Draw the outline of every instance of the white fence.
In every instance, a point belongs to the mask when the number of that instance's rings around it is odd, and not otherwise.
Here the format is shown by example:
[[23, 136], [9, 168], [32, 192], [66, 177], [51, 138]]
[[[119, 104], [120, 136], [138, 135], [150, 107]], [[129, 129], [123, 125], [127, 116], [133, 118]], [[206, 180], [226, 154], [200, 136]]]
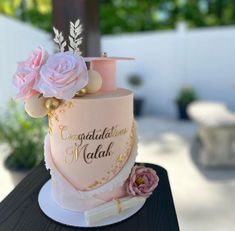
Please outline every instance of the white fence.
[[195, 89], [198, 95], [202, 99], [213, 100], [225, 102], [235, 112], [235, 27], [222, 27], [206, 29], [186, 30], [182, 25], [175, 31], [128, 34], [102, 37], [102, 48], [111, 55], [120, 56], [131, 56], [137, 59], [133, 62], [120, 62], [118, 72], [119, 85], [126, 85], [126, 77], [132, 73], [138, 73], [143, 77], [144, 81], [143, 91], [146, 99], [145, 110], [146, 114], [153, 114], [171, 117], [176, 116], [176, 109], [174, 104], [174, 100], [181, 86], [185, 84], [191, 84]]
[[[145, 113], [171, 117], [176, 116], [176, 109], [174, 104], [174, 100], [180, 88], [184, 84], [191, 84], [195, 89], [201, 99], [213, 100], [225, 102], [235, 112], [235, 27], [222, 27], [206, 29], [188, 30], [182, 25], [175, 31], [143, 33], [137, 33], [107, 36], [102, 36], [102, 50], [107, 52], [111, 56], [126, 56], [135, 57], [136, 61], [120, 61], [118, 65], [118, 82], [119, 86], [127, 87], [127, 76], [133, 73], [138, 73], [144, 78], [144, 84], [142, 89], [145, 99]], [[3, 106], [9, 98], [13, 95], [14, 91], [11, 84], [17, 61], [25, 59], [30, 52], [40, 44], [44, 45], [50, 53], [53, 49], [53, 44], [48, 34], [32, 27], [10, 19], [0, 16], [0, 106]]]

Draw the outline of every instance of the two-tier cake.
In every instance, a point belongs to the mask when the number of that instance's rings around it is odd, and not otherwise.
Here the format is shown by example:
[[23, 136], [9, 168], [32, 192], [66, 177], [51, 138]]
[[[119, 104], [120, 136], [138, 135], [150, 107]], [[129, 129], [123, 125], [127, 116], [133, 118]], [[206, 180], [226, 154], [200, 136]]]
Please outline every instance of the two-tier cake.
[[[44, 150], [46, 167], [50, 169], [51, 179], [51, 191], [53, 200], [63, 209], [81, 212], [87, 215], [88, 224], [93, 222], [89, 218], [89, 211], [98, 208], [95, 213], [97, 218], [102, 212], [102, 206], [107, 205], [120, 213], [124, 210], [134, 206], [150, 195], [157, 185], [159, 180], [154, 170], [140, 166], [134, 166], [137, 152], [137, 144], [136, 127], [133, 114], [133, 93], [129, 90], [116, 87], [116, 61], [121, 60], [128, 60], [128, 58], [111, 58], [104, 54], [100, 57], [83, 58], [80, 54], [79, 47], [81, 40], [80, 36], [81, 26], [78, 21], [70, 24], [70, 45], [65, 42], [62, 33], [54, 28], [55, 36], [55, 41], [59, 46], [60, 52], [50, 55], [44, 51], [42, 47], [38, 47], [26, 61], [19, 63], [14, 79], [14, 84], [19, 90], [17, 97], [25, 101], [25, 110], [31, 116], [36, 118], [48, 115], [48, 134], [45, 138], [45, 145]], [[108, 216], [107, 215], [100, 215], [100, 220]], [[63, 51], [68, 44], [69, 51]]]

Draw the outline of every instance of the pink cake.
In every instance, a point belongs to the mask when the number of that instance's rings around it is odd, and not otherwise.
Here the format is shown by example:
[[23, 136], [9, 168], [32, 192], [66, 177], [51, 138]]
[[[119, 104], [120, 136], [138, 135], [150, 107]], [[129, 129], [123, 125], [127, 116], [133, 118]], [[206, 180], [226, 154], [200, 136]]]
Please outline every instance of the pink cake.
[[133, 95], [131, 91], [124, 89], [119, 89], [109, 92], [100, 92], [82, 97], [69, 100], [64, 102], [55, 110], [49, 115], [49, 126], [50, 132], [45, 141], [45, 152], [48, 167], [51, 169], [53, 195], [56, 201], [64, 208], [74, 210], [82, 211], [98, 205], [112, 199], [125, 196], [124, 182], [128, 177], [132, 167], [135, 163], [136, 149], [136, 144], [135, 125], [133, 117]]
[[[136, 127], [133, 112], [133, 93], [128, 89], [116, 88], [116, 60], [130, 60], [126, 58], [112, 58], [107, 56], [82, 58], [78, 46], [80, 42], [76, 25], [72, 23], [70, 30], [71, 36], [76, 34], [73, 42], [68, 44], [64, 41], [62, 34], [55, 29], [55, 42], [59, 44], [60, 52], [50, 55], [44, 51], [42, 47], [38, 47], [26, 61], [19, 63], [14, 79], [14, 84], [19, 90], [17, 97], [25, 102], [25, 110], [31, 116], [36, 118], [48, 115], [48, 133], [45, 139], [44, 151], [46, 167], [50, 170], [52, 185], [52, 197], [60, 207], [67, 210], [84, 212], [113, 200], [128, 197], [148, 197], [157, 185], [158, 177], [152, 169], [134, 166], [137, 152], [137, 144]], [[70, 51], [64, 51], [67, 44]], [[117, 207], [121, 210], [120, 201]]]

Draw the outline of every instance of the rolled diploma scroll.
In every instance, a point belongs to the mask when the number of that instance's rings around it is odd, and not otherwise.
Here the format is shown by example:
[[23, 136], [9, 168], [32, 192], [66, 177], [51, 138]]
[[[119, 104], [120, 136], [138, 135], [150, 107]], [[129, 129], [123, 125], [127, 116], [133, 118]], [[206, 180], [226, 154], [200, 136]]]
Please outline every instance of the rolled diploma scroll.
[[128, 209], [144, 203], [146, 199], [147, 198], [141, 197], [123, 197], [125, 198], [115, 199], [109, 202], [103, 204], [99, 206], [89, 210], [84, 213], [85, 215], [85, 219], [88, 225], [92, 225], [102, 220], [111, 216], [115, 216]]

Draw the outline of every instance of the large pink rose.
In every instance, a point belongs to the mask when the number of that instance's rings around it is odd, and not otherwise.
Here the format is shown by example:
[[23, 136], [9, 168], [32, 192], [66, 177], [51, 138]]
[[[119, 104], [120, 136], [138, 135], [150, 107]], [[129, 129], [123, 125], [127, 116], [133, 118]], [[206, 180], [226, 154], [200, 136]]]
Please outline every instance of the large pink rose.
[[153, 169], [142, 166], [134, 166], [132, 169], [131, 173], [126, 183], [126, 189], [128, 194], [132, 196], [138, 196], [149, 197], [157, 186], [159, 181], [159, 178], [156, 173]]
[[44, 52], [42, 47], [37, 47], [31, 55], [26, 61], [20, 62], [18, 64], [17, 70], [15, 74], [14, 75], [13, 84], [18, 88], [19, 92], [16, 97], [16, 98], [21, 99], [25, 101], [26, 100], [30, 97], [34, 95], [39, 94], [39, 92], [34, 89], [33, 90], [34, 86], [39, 79], [39, 75], [40, 69], [42, 65], [45, 61], [47, 57], [48, 56], [46, 52]]
[[84, 59], [78, 54], [67, 51], [68, 52], [63, 52], [54, 54], [50, 56], [47, 61], [42, 67], [40, 73], [40, 78], [34, 89], [42, 93], [44, 97], [55, 97], [59, 99], [69, 99], [73, 97], [75, 93], [87, 85], [88, 81], [88, 77], [87, 68]]

